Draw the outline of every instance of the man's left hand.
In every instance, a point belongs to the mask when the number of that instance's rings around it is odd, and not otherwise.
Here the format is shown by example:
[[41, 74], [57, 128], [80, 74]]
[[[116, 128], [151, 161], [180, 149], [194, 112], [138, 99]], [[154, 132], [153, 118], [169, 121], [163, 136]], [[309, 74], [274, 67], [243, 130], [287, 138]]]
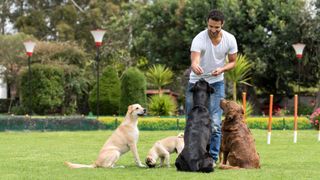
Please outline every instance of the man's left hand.
[[211, 73], [213, 76], [217, 76], [221, 74], [222, 72], [223, 74], [223, 69], [222, 68], [218, 68], [216, 69]]

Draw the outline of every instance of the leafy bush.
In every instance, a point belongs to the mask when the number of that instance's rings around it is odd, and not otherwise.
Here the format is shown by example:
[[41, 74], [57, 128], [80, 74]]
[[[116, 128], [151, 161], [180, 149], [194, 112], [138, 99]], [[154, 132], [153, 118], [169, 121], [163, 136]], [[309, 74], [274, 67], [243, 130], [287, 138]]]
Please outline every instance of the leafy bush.
[[175, 102], [170, 95], [154, 95], [150, 98], [148, 108], [148, 113], [150, 113], [150, 115], [166, 116], [170, 115], [174, 115], [177, 109], [177, 106]]
[[[245, 117], [247, 117], [251, 116], [251, 115], [253, 112], [253, 106], [250, 102], [246, 101], [246, 108]], [[241, 105], [242, 105], [242, 102], [238, 101], [236, 102]]]
[[[115, 69], [111, 67], [108, 67], [104, 69], [100, 82], [100, 89], [99, 106], [100, 114], [109, 115], [118, 114], [119, 109], [120, 97], [120, 80]], [[96, 114], [96, 104], [97, 104], [96, 100], [97, 94], [96, 95], [97, 88], [96, 84], [92, 90], [91, 90], [89, 98], [89, 105], [92, 112]]]
[[309, 106], [305, 104], [301, 104], [303, 103], [299, 104], [298, 110], [298, 114], [301, 115], [308, 115], [312, 114], [313, 110], [313, 107]]
[[145, 95], [146, 87], [146, 79], [144, 75], [141, 71], [134, 67], [131, 67], [126, 70], [123, 74], [121, 80], [121, 86], [120, 107], [120, 114], [125, 114], [129, 105], [138, 103], [139, 104], [144, 107], [145, 107], [146, 103], [146, 93]]
[[[28, 76], [28, 68], [23, 72], [21, 78], [21, 87], [22, 103], [24, 107], [31, 107], [33, 111], [38, 114], [47, 114], [54, 113], [58, 112], [62, 105], [64, 96], [64, 86], [63, 88], [64, 80], [64, 74], [62, 69], [58, 67], [54, 66], [37, 64], [31, 66], [31, 79], [29, 84]], [[30, 97], [32, 100], [31, 104], [29, 104]]]
[[310, 124], [315, 128], [318, 130], [319, 129], [320, 117], [320, 108], [317, 108], [311, 115], [309, 118], [310, 118]]
[[23, 115], [28, 114], [28, 108], [23, 106], [24, 105], [19, 105], [21, 106], [14, 106], [11, 108], [11, 112], [10, 113], [17, 115]]

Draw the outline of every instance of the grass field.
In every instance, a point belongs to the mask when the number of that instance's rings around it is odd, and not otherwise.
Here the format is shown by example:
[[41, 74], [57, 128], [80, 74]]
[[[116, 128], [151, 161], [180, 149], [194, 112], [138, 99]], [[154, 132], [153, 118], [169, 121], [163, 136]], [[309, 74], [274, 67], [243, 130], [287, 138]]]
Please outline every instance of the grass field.
[[[109, 131], [88, 131], [66, 132], [0, 132], [0, 179], [69, 179], [131, 179], [194, 179], [198, 180], [203, 179], [286, 179], [320, 179], [320, 142], [317, 142], [317, 131], [307, 130], [298, 132], [298, 140], [297, 145], [293, 143], [293, 131], [273, 131], [270, 145], [266, 144], [267, 131], [263, 130], [251, 130], [256, 140], [256, 146], [261, 158], [262, 167], [258, 170], [222, 170], [216, 169], [214, 173], [209, 174], [177, 172], [174, 166], [176, 154], [171, 156], [171, 168], [156, 168], [152, 169], [136, 167], [133, 162], [133, 157], [131, 153], [127, 153], [121, 157], [117, 164], [126, 166], [126, 168], [112, 169], [69, 169], [62, 163], [67, 160], [72, 162], [88, 164], [92, 163], [95, 159], [98, 152], [108, 136], [113, 132]], [[140, 131], [140, 137], [138, 145], [140, 158], [144, 161], [146, 154], [156, 140], [172, 135], [178, 134], [178, 131]]]

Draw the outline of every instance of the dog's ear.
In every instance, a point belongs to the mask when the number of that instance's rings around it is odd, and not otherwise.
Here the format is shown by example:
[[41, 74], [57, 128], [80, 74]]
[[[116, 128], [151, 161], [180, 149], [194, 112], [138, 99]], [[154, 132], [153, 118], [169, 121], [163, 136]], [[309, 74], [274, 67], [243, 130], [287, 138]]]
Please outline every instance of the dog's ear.
[[177, 137], [179, 138], [183, 138], [184, 137], [184, 133], [179, 133]]
[[128, 113], [131, 114], [133, 110], [133, 105], [129, 105], [128, 108]]

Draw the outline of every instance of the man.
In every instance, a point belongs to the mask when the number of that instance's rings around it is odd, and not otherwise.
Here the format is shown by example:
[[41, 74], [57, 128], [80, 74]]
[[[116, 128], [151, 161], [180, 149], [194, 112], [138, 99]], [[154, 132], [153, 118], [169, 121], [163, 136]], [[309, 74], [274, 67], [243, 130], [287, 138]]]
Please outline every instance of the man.
[[[191, 70], [190, 77], [186, 93], [186, 113], [188, 114], [193, 106], [193, 101], [191, 89], [200, 78], [204, 78], [216, 92], [210, 96], [209, 107], [212, 132], [210, 146], [210, 154], [216, 163], [220, 149], [221, 133], [221, 121], [222, 111], [220, 107], [219, 108], [220, 99], [225, 97], [224, 72], [231, 69], [235, 66], [238, 51], [236, 39], [233, 35], [222, 29], [224, 22], [224, 17], [223, 13], [217, 10], [211, 10], [207, 18], [207, 29], [202, 31], [193, 39], [191, 47]], [[228, 63], [225, 63], [226, 56], [228, 56]]]

